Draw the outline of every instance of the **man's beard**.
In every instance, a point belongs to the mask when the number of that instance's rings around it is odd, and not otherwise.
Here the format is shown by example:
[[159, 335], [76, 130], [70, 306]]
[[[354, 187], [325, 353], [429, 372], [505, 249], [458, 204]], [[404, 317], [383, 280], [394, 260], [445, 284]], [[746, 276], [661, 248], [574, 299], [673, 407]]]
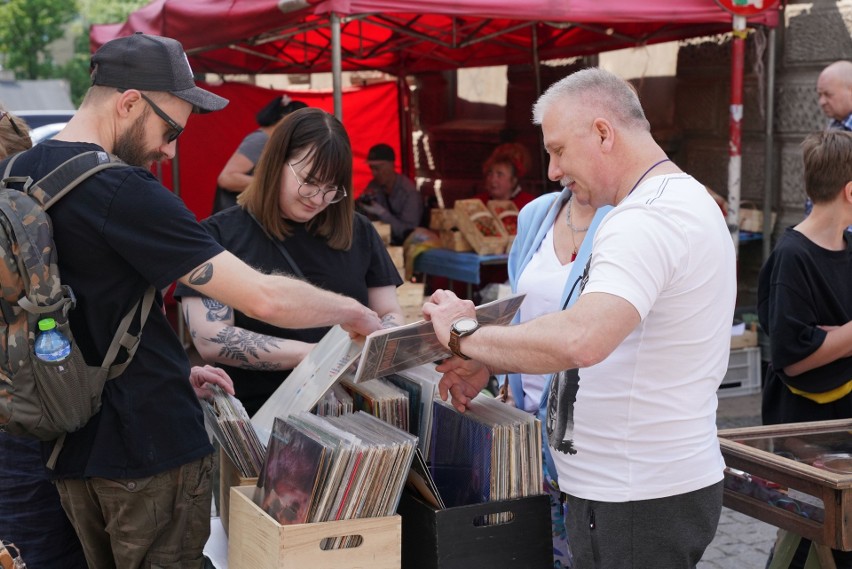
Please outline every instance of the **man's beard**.
[[148, 113], [144, 112], [137, 119], [127, 131], [118, 137], [113, 148], [113, 153], [126, 163], [130, 165], [147, 168], [153, 163], [166, 157], [158, 151], [149, 152], [144, 148], [145, 128], [144, 123], [147, 119]]

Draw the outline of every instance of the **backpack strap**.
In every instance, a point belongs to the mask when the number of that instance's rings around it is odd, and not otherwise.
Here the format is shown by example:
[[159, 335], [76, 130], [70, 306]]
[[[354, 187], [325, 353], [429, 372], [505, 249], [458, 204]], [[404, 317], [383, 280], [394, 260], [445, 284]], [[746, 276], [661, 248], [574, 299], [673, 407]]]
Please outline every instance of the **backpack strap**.
[[24, 183], [23, 188], [28, 194], [41, 203], [46, 210], [87, 178], [104, 169], [114, 167], [124, 166], [126, 164], [118, 158], [104, 151], [90, 151], [78, 154], [67, 160], [36, 182], [28, 177], [11, 178], [16, 182]]
[[[139, 345], [142, 330], [149, 315], [152, 307], [156, 291], [155, 287], [149, 286], [144, 295], [128, 312], [122, 319], [104, 358], [101, 368], [107, 372], [107, 380], [113, 379], [123, 373], [132, 360]], [[128, 332], [130, 325], [141, 305], [139, 330], [135, 335]], [[122, 347], [127, 351], [127, 359], [121, 364], [111, 367]]]

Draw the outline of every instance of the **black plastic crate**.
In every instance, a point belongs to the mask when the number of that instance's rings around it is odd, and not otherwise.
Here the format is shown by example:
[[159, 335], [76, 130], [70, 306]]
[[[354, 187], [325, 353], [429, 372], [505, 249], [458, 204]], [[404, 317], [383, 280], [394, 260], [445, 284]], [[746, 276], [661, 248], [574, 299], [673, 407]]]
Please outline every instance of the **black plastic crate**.
[[[550, 505], [549, 496], [542, 495], [437, 510], [406, 490], [402, 496], [397, 512], [402, 516], [402, 569], [469, 569], [473, 567], [487, 567], [491, 569], [544, 569], [553, 567]], [[492, 525], [479, 525], [485, 516], [505, 512], [512, 514], [509, 522]]]

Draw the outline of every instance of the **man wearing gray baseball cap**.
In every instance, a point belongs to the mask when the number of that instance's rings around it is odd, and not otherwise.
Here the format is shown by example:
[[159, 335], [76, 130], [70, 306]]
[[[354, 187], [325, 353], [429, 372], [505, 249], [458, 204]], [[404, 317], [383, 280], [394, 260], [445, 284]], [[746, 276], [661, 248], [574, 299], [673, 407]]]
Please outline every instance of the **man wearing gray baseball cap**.
[[[122, 317], [152, 285], [159, 292], [177, 280], [203, 294], [219, 307], [234, 309], [282, 328], [307, 328], [340, 324], [353, 335], [366, 335], [382, 326], [377, 314], [353, 299], [325, 291], [296, 279], [257, 272], [223, 249], [200, 225], [178, 197], [162, 186], [147, 168], [155, 161], [172, 157], [190, 113], [221, 110], [229, 101], [196, 86], [181, 43], [168, 38], [137, 34], [106, 42], [92, 57], [92, 84], [75, 116], [57, 136], [17, 156], [9, 174], [38, 180], [68, 159], [92, 150], [99, 159], [113, 153], [126, 164], [101, 170], [84, 181], [49, 209], [63, 283], [73, 288], [77, 301], [68, 318], [73, 336], [89, 366], [100, 366]], [[145, 321], [135, 355], [122, 373], [104, 385], [101, 409], [81, 429], [67, 434], [52, 473], [65, 510], [81, 541], [89, 567], [203, 567], [203, 546], [209, 534], [212, 452], [196, 395], [209, 381], [232, 391], [228, 378], [205, 368], [192, 368], [182, 344], [162, 311], [163, 296], [156, 294], [156, 306]]]

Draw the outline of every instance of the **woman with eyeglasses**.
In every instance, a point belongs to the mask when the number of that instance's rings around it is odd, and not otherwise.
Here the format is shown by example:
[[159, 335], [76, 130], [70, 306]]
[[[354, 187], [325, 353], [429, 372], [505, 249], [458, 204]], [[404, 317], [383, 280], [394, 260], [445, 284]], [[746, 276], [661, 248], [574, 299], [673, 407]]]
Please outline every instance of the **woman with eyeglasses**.
[[[274, 131], [260, 158], [252, 181], [238, 199], [238, 206], [219, 213], [202, 222], [211, 235], [231, 252], [249, 264], [263, 271], [297, 275], [320, 287], [355, 298], [376, 312], [388, 327], [404, 323], [395, 290], [402, 280], [374, 227], [366, 217], [355, 212], [351, 193], [352, 157], [350, 141], [342, 124], [333, 116], [317, 108], [304, 108], [289, 114]], [[277, 328], [251, 318], [181, 285], [174, 295], [182, 300], [185, 318], [195, 346], [202, 358], [223, 367], [233, 379], [236, 393], [250, 415], [254, 414], [293, 369], [323, 336], [329, 328], [298, 330]]]

